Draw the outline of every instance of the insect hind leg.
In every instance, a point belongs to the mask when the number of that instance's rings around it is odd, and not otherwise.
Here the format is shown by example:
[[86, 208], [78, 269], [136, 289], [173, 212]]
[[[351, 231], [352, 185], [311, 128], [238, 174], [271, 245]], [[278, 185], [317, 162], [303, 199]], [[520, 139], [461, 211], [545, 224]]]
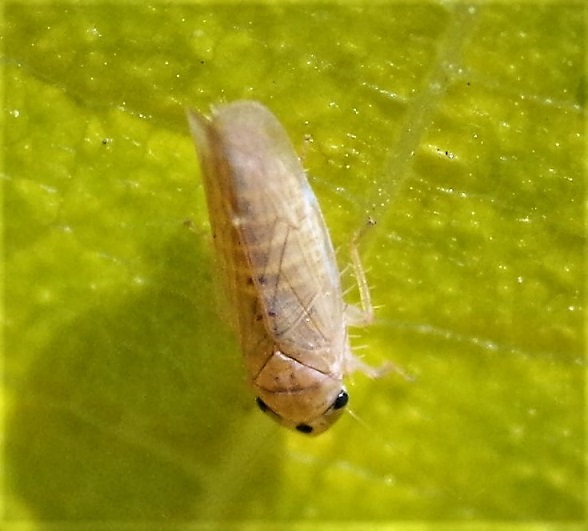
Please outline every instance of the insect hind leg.
[[[368, 326], [374, 322], [374, 307], [372, 303], [369, 287], [359, 252], [359, 247], [358, 243], [366, 227], [356, 232], [350, 244], [350, 254], [354, 277], [355, 277], [360, 297], [361, 307], [350, 305], [346, 305], [345, 314], [347, 324], [351, 326]], [[371, 226], [374, 223], [369, 223], [365, 226]]]

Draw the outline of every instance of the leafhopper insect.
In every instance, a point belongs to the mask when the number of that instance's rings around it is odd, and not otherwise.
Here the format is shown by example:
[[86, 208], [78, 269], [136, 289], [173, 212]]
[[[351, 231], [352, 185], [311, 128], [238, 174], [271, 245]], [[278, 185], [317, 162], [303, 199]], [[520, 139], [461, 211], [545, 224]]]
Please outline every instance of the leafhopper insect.
[[235, 310], [235, 327], [245, 359], [249, 382], [257, 397], [257, 406], [281, 424], [303, 433], [318, 434], [325, 431], [339, 418], [348, 402], [348, 394], [343, 383], [344, 374], [360, 363], [352, 354], [348, 338], [346, 312], [334, 250], [317, 201], [285, 131], [275, 116], [262, 104], [251, 101], [237, 101], [214, 109], [210, 120], [193, 111], [188, 111], [188, 120], [200, 161], [215, 249], [229, 303]]

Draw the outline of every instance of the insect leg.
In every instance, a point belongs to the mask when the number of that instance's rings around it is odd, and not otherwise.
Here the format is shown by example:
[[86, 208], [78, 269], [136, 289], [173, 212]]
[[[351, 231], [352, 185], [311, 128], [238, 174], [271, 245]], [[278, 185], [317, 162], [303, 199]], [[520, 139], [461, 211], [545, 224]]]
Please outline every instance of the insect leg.
[[358, 286], [361, 304], [361, 308], [354, 306], [347, 306], [345, 311], [347, 323], [352, 326], [366, 326], [374, 323], [374, 307], [372, 303], [369, 287], [359, 252], [359, 241], [367, 227], [375, 223], [370, 221], [365, 227], [355, 233], [350, 245], [350, 254], [354, 276]]

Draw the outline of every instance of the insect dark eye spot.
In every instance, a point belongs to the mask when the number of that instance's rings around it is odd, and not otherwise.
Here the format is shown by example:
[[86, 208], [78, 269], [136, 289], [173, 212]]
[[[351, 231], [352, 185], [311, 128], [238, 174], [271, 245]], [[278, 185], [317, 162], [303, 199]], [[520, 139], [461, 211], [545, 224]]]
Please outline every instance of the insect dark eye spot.
[[345, 390], [341, 390], [334, 402], [332, 406], [333, 409], [337, 410], [342, 408], [346, 406], [349, 400], [349, 396], [347, 392]]
[[256, 401], [257, 405], [262, 412], [267, 412], [269, 408], [268, 407], [258, 396], [256, 399]]
[[298, 424], [295, 429], [300, 432], [302, 433], [309, 434], [313, 431], [313, 428], [310, 426], [306, 424]]

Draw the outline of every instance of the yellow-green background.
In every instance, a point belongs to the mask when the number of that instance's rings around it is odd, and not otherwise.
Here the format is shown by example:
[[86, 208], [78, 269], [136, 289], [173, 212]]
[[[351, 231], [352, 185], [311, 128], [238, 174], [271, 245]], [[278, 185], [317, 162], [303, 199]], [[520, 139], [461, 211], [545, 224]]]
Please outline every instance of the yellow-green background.
[[[132, 523], [138, 529], [207, 522], [213, 528], [272, 526], [271, 522], [303, 522], [341, 530], [351, 522], [418, 522], [434, 530], [443, 522], [526, 522], [579, 524], [585, 516], [584, 363], [584, 202], [585, 13], [582, 2], [517, 4], [381, 3], [152, 4], [71, 3], [6, 3], [2, 30], [3, 130], [4, 313], [2, 507], [5, 526], [109, 529]], [[374, 365], [390, 360], [414, 377], [409, 381], [396, 374], [373, 381], [360, 374], [350, 377], [351, 411], [327, 434], [315, 439], [284, 431], [256, 410], [245, 384], [240, 354], [225, 325], [217, 298], [202, 185], [183, 110], [188, 105], [207, 113], [210, 105], [242, 98], [261, 100], [279, 116], [308, 168], [344, 268], [348, 262], [347, 243], [370, 216], [376, 221], [360, 244], [377, 311], [377, 323], [353, 340], [366, 361]], [[344, 273], [344, 286], [354, 288], [352, 275]]]

